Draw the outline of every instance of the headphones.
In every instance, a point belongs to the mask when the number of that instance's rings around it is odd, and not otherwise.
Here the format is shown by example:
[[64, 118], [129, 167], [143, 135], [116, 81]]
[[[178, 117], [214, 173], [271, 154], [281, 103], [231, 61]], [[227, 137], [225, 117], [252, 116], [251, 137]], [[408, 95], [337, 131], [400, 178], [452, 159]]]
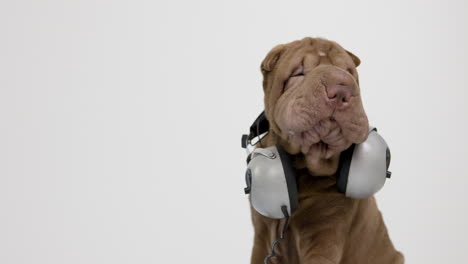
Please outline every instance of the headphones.
[[[251, 125], [249, 135], [242, 135], [242, 147], [246, 149], [248, 153], [245, 178], [247, 186], [244, 190], [246, 194], [250, 194], [251, 203], [255, 210], [264, 216], [275, 219], [288, 218], [298, 206], [298, 196], [295, 171], [292, 165], [292, 157], [279, 146], [264, 147], [255, 147], [251, 152], [248, 145], [253, 146], [252, 139], [258, 137], [261, 146], [261, 135], [267, 133], [269, 129], [269, 124], [263, 111]], [[338, 191], [344, 193], [346, 197], [357, 199], [367, 198], [379, 191], [383, 186], [387, 178], [391, 178], [391, 173], [388, 169], [391, 157], [389, 149], [385, 141], [377, 132], [377, 128], [370, 128], [367, 140], [359, 144], [353, 144], [346, 150], [341, 153], [338, 168], [336, 174]]]

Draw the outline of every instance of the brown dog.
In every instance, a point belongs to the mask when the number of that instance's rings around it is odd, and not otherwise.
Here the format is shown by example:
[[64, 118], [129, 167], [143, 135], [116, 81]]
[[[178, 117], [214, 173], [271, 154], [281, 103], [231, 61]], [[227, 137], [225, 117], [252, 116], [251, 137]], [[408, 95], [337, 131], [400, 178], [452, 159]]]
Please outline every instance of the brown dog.
[[[395, 250], [375, 201], [374, 197], [360, 200], [346, 198], [343, 194], [337, 192], [335, 173], [337, 169], [340, 152], [348, 148], [353, 143], [360, 143], [366, 140], [368, 133], [368, 121], [361, 101], [358, 77], [356, 68], [360, 63], [360, 59], [336, 43], [325, 39], [306, 38], [288, 44], [276, 46], [269, 53], [261, 64], [265, 97], [265, 112], [270, 124], [268, 136], [262, 141], [265, 146], [280, 145], [293, 157], [298, 177], [299, 207], [291, 216], [285, 239], [276, 248], [277, 257], [270, 259], [270, 263], [299, 264], [371, 264], [404, 263], [403, 256]], [[274, 240], [279, 237], [284, 220], [275, 220], [264, 217], [252, 209], [252, 216], [255, 233], [251, 264], [261, 264], [269, 253]]]

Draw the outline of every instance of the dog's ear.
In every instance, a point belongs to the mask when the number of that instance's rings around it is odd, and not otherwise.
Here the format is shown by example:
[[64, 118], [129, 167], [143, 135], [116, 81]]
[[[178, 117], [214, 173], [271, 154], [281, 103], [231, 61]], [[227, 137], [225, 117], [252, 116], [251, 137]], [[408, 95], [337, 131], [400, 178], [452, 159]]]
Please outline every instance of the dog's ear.
[[275, 46], [267, 55], [261, 64], [261, 71], [264, 75], [265, 74], [268, 72], [272, 71], [278, 60], [285, 48], [285, 46], [284, 44], [280, 44], [280, 45]]
[[351, 52], [347, 50], [345, 50], [352, 59], [355, 65], [355, 67], [358, 67], [359, 66], [361, 62], [359, 58], [354, 54]]

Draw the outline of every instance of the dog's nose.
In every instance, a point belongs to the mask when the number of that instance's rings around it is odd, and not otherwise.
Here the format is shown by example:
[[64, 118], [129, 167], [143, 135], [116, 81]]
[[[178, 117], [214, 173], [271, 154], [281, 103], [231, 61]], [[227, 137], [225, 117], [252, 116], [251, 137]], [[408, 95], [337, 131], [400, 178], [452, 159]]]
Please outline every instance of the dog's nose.
[[341, 106], [349, 102], [352, 95], [354, 86], [355, 84], [353, 78], [348, 74], [342, 71], [334, 71], [329, 74], [325, 80], [326, 89], [327, 95], [330, 101], [337, 106]]
[[352, 91], [350, 87], [342, 83], [339, 83], [328, 86], [327, 87], [327, 93], [328, 97], [330, 100], [338, 105], [349, 102], [350, 99], [352, 95]]

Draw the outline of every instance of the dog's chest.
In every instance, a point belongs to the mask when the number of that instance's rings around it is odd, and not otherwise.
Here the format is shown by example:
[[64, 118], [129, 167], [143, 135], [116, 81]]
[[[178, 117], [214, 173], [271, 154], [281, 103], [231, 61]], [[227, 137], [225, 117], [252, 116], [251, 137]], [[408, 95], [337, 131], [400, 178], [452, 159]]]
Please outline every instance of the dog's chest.
[[345, 229], [354, 215], [358, 204], [352, 199], [346, 198], [343, 194], [338, 192], [336, 186], [336, 180], [332, 177], [316, 177], [305, 174], [301, 174], [298, 178], [298, 183], [299, 205], [297, 209], [291, 218], [290, 225], [293, 230], [297, 233], [305, 234], [317, 237], [317, 236], [328, 235], [328, 233], [335, 233], [337, 229], [341, 228]]

